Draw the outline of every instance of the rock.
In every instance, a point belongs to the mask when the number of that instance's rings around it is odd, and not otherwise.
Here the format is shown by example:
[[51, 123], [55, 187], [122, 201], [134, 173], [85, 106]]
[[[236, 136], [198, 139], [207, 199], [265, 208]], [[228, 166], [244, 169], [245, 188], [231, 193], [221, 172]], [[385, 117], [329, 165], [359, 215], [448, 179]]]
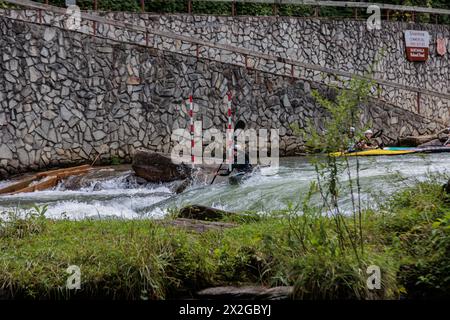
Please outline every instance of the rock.
[[173, 163], [169, 156], [159, 153], [140, 150], [135, 153], [132, 166], [137, 176], [144, 178], [148, 181], [157, 183], [162, 182], [169, 182], [177, 180], [183, 180], [190, 177], [191, 171], [185, 164], [178, 165]]
[[0, 144], [0, 159], [9, 159], [9, 160], [13, 159], [13, 155], [11, 151], [6, 145], [2, 144], [1, 146]]
[[56, 29], [54, 28], [46, 28], [44, 34], [44, 40], [46, 41], [50, 41], [55, 37], [56, 33]]
[[135, 182], [135, 178], [131, 170], [130, 166], [122, 165], [124, 166], [116, 166], [97, 169], [92, 170], [87, 173], [83, 175], [71, 176], [66, 179], [63, 183], [64, 189], [69, 190], [78, 190], [82, 188], [92, 188], [93, 190], [97, 190], [101, 189], [101, 184], [106, 181], [114, 179], [122, 178], [124, 182], [133, 183]]
[[223, 299], [236, 300], [287, 300], [292, 298], [293, 290], [292, 286], [277, 287], [269, 288], [262, 286], [245, 286], [241, 287], [227, 286], [222, 287], [218, 287], [208, 288], [200, 291], [196, 294], [199, 298], [204, 299], [210, 299], [219, 300]]
[[93, 135], [95, 141], [99, 141], [103, 139], [106, 135], [106, 133], [100, 130], [98, 130], [94, 132]]
[[218, 221], [228, 216], [237, 215], [237, 214], [213, 208], [200, 205], [190, 205], [192, 206], [187, 206], [183, 208], [179, 211], [178, 217], [180, 218], [193, 219], [207, 221]]
[[192, 180], [190, 179], [186, 179], [182, 181], [177, 181], [171, 186], [171, 190], [177, 194], [181, 193], [191, 184]]
[[444, 184], [443, 188], [446, 193], [450, 194], [450, 178], [449, 181], [445, 184]]
[[220, 231], [227, 228], [232, 228], [238, 225], [233, 223], [215, 222], [211, 222], [188, 219], [178, 218], [173, 220], [159, 220], [156, 222], [165, 226], [171, 226], [185, 229], [198, 233], [203, 233], [209, 231]]
[[418, 147], [429, 147], [438, 146], [442, 146], [442, 142], [439, 139], [435, 139], [430, 141], [419, 145]]

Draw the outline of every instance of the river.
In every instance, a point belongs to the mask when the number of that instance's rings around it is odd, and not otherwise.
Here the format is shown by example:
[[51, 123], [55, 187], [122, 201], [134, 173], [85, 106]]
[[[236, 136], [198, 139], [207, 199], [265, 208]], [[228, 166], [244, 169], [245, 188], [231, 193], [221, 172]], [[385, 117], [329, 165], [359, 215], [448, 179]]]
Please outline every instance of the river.
[[[143, 186], [130, 184], [127, 180], [121, 177], [111, 179], [96, 186], [74, 191], [64, 190], [64, 186], [60, 185], [51, 190], [7, 196], [0, 196], [0, 212], [15, 210], [19, 208], [27, 208], [33, 205], [48, 205], [47, 216], [51, 218], [68, 218], [73, 219], [114, 217], [123, 218], [161, 218], [173, 208], [178, 208], [188, 204], [201, 204], [232, 211], [249, 210], [260, 212], [286, 208], [289, 203], [298, 203], [305, 196], [310, 184], [316, 177], [314, 169], [306, 157], [280, 159], [280, 167], [277, 173], [269, 175], [256, 174], [237, 186], [224, 183], [210, 186], [204, 183], [197, 183], [181, 194], [176, 195], [165, 185], [150, 185]], [[360, 157], [360, 178], [363, 204], [369, 206], [384, 199], [400, 188], [417, 180], [425, 179], [431, 175], [438, 174], [450, 175], [450, 154], [407, 155], [390, 157]], [[351, 208], [349, 192], [343, 195], [341, 204], [345, 208]], [[356, 159], [350, 158], [351, 164], [355, 167]], [[346, 174], [341, 177], [344, 182], [348, 179]], [[0, 181], [0, 187], [8, 183], [5, 181]]]

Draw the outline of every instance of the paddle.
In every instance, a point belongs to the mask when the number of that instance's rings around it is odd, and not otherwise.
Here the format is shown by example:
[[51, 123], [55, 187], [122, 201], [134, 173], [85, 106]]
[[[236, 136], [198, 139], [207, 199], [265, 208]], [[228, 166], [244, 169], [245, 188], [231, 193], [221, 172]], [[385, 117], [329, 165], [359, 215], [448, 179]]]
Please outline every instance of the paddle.
[[378, 131], [373, 135], [373, 138], [377, 138], [381, 136], [383, 133], [383, 129], [382, 129]]
[[218, 168], [210, 184], [211, 185], [214, 183], [215, 179], [217, 176], [222, 166], [223, 162], [222, 162]]

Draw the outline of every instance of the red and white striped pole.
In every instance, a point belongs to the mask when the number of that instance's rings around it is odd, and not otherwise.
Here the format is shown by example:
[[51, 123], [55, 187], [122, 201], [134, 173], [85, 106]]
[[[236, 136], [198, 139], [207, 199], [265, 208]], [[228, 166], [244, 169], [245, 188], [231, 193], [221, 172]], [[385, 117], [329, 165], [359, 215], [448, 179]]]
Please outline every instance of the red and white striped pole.
[[227, 106], [228, 110], [227, 109], [228, 121], [227, 132], [228, 140], [227, 142], [228, 146], [227, 150], [228, 156], [229, 171], [233, 170], [232, 169], [233, 160], [234, 152], [234, 141], [232, 131], [232, 113], [231, 106], [232, 108], [231, 96], [231, 92], [228, 92], [227, 96], [228, 96]]
[[193, 98], [191, 94], [189, 97], [189, 111], [190, 125], [191, 143], [191, 161], [193, 165], [195, 160], [194, 151], [195, 142], [194, 137], [194, 129], [193, 110]]

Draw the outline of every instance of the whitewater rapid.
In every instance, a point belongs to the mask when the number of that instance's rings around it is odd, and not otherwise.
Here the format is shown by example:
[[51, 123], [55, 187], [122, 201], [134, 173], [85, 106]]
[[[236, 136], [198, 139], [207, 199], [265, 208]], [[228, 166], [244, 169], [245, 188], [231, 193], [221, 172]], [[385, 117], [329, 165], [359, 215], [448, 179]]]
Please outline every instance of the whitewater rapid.
[[[139, 185], [131, 183], [125, 177], [116, 177], [76, 191], [64, 190], [64, 185], [59, 185], [52, 190], [6, 196], [0, 196], [0, 212], [26, 210], [34, 205], [48, 205], [46, 216], [57, 219], [62, 218], [76, 219], [95, 218], [120, 218], [127, 219], [150, 218], [161, 218], [173, 209], [179, 208], [188, 204], [200, 204], [232, 211], [249, 210], [259, 212], [266, 212], [276, 209], [285, 209], [289, 203], [295, 204], [302, 201], [316, 175], [313, 167], [305, 157], [280, 159], [280, 168], [276, 174], [268, 175], [257, 174], [237, 186], [224, 183], [210, 186], [205, 183], [193, 185], [183, 193], [178, 195], [172, 192], [168, 185], [156, 184]], [[362, 201], [366, 207], [386, 198], [397, 190], [418, 180], [423, 180], [432, 175], [441, 175], [440, 179], [450, 175], [450, 154], [431, 154], [427, 155], [409, 155], [390, 157], [371, 157], [359, 158]], [[341, 202], [342, 206], [348, 208], [351, 204], [349, 194], [345, 194]], [[0, 181], [0, 187], [7, 185], [9, 181]], [[345, 185], [348, 176], [344, 175], [341, 179]], [[354, 168], [357, 159], [350, 159]], [[312, 199], [319, 202], [319, 197]]]

